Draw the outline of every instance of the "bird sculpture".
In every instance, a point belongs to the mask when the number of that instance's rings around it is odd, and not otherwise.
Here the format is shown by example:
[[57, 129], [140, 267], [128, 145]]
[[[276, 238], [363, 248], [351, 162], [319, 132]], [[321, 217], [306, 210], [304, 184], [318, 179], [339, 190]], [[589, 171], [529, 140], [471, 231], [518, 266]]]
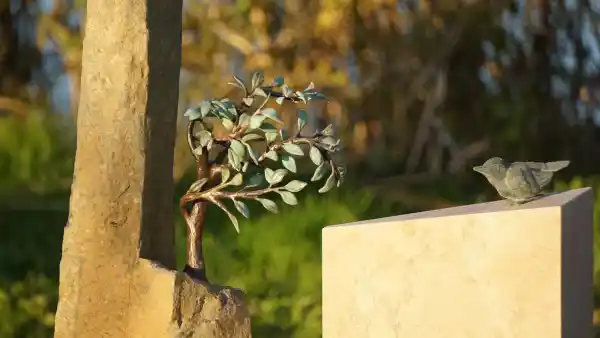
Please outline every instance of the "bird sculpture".
[[487, 160], [483, 165], [474, 167], [473, 170], [480, 173], [486, 177], [488, 181], [492, 184], [500, 196], [507, 200], [512, 205], [526, 203], [538, 198], [545, 187], [550, 183], [554, 173], [568, 166], [571, 161], [539, 162], [519, 162], [509, 163], [498, 157], [494, 157]]

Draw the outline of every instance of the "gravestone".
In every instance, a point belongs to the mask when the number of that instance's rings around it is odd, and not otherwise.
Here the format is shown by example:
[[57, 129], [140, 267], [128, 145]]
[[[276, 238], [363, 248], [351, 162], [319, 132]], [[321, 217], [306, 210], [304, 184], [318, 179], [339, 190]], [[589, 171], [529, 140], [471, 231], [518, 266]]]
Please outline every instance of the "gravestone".
[[550, 195], [520, 206], [509, 206], [503, 201], [463, 206], [328, 227], [323, 230], [323, 338], [482, 338], [592, 338], [593, 283], [593, 199], [591, 189], [586, 188]]
[[60, 274], [59, 301], [55, 324], [55, 338], [130, 337], [138, 338], [185, 337], [250, 337], [250, 321], [241, 293], [235, 289], [200, 284], [175, 270], [174, 237], [173, 158], [181, 49], [182, 0], [132, 0], [126, 1], [88, 0], [83, 55], [81, 90], [77, 124], [77, 148], [70, 206], [70, 218], [64, 234]]

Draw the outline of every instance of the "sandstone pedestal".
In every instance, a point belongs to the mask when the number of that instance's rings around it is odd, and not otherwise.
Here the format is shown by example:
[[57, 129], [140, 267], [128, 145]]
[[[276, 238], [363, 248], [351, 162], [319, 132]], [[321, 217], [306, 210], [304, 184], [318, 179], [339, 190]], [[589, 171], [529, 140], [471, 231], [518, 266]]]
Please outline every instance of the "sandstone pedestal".
[[323, 334], [324, 338], [568, 338], [592, 338], [593, 282], [593, 201], [591, 189], [586, 188], [550, 195], [522, 206], [509, 206], [503, 201], [464, 206], [328, 227], [323, 230]]

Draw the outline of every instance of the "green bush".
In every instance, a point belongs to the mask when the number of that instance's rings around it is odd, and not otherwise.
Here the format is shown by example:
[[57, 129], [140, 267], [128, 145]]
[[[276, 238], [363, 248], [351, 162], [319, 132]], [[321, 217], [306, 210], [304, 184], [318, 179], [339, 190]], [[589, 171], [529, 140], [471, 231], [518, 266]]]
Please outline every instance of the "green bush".
[[46, 193], [56, 189], [68, 187], [73, 168], [74, 142], [74, 134], [63, 116], [51, 115], [33, 110], [24, 118], [10, 117], [0, 118], [0, 195], [16, 194], [20, 191], [29, 191], [39, 193]]
[[41, 274], [30, 274], [24, 280], [15, 282], [0, 281], [0, 337], [25, 338], [39, 338], [52, 337], [54, 322], [54, 309], [56, 308], [57, 296], [57, 286], [55, 281], [53, 281]]

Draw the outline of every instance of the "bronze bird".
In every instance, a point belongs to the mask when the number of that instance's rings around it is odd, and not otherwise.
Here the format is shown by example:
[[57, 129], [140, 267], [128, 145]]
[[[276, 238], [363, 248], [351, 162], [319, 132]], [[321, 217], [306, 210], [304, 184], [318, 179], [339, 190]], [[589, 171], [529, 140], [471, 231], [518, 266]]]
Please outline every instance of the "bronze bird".
[[480, 173], [485, 176], [498, 192], [500, 196], [508, 200], [510, 204], [520, 204], [528, 202], [539, 197], [543, 189], [550, 183], [554, 173], [568, 166], [571, 161], [558, 161], [545, 163], [541, 162], [521, 162], [507, 163], [502, 158], [494, 157], [485, 162], [483, 165], [474, 167], [473, 170]]

